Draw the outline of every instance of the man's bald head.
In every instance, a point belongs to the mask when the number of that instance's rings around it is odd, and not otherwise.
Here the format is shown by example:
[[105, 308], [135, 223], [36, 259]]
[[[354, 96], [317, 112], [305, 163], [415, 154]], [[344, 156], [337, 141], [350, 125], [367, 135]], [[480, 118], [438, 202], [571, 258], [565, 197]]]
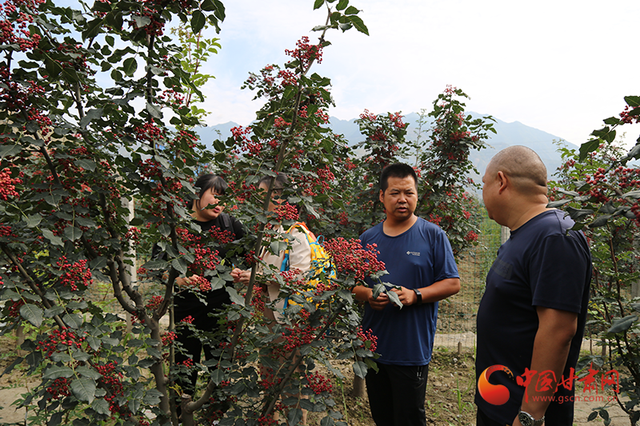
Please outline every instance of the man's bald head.
[[494, 177], [497, 172], [502, 171], [511, 181], [515, 190], [520, 193], [525, 194], [547, 194], [547, 171], [544, 164], [536, 152], [527, 147], [516, 145], [503, 149], [494, 156], [487, 167], [487, 174]]

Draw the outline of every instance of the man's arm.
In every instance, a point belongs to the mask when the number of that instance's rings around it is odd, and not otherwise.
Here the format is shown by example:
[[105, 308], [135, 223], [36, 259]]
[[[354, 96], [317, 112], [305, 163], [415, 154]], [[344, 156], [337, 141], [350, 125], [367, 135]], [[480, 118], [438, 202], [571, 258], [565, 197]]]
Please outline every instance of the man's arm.
[[[577, 330], [578, 314], [571, 312], [549, 308], [537, 307], [537, 312], [539, 324], [535, 339], [530, 369], [539, 373], [550, 370], [554, 372], [556, 379], [556, 383], [551, 383], [548, 390], [542, 391], [535, 391], [539, 376], [535, 376], [527, 388], [526, 395], [522, 402], [521, 410], [530, 414], [536, 419], [542, 418], [550, 402], [544, 398], [533, 398], [537, 396], [550, 396], [555, 393], [557, 382], [561, 379], [570, 349], [571, 342]], [[512, 426], [520, 426], [517, 416]]]
[[[442, 300], [459, 292], [460, 288], [460, 282], [459, 278], [449, 278], [433, 283], [432, 285], [418, 289], [422, 295], [422, 303], [430, 303]], [[351, 290], [357, 300], [369, 303], [374, 310], [382, 310], [389, 302], [387, 294], [380, 294], [376, 300], [372, 298], [372, 289], [365, 286], [356, 286]], [[392, 289], [399, 297], [402, 304], [406, 306], [414, 304], [418, 302], [418, 298], [414, 290], [403, 287], [400, 289]]]
[[[439, 301], [458, 293], [460, 289], [460, 278], [449, 278], [433, 283], [432, 285], [418, 289], [422, 296], [422, 300], [421, 303], [430, 303]], [[397, 293], [402, 304], [406, 306], [418, 303], [418, 297], [414, 290], [403, 287], [400, 289], [393, 289], [391, 290]]]

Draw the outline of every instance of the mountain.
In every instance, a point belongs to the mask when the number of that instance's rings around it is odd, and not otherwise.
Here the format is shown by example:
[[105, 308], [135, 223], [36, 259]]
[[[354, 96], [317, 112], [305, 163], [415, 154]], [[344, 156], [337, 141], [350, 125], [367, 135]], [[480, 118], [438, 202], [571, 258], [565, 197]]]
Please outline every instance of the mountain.
[[[529, 147], [538, 153], [548, 170], [548, 176], [551, 180], [556, 170], [561, 164], [561, 157], [557, 145], [553, 143], [562, 138], [518, 122], [509, 123], [496, 119], [494, 126], [497, 134], [489, 133], [488, 147], [480, 151], [472, 151], [470, 157], [472, 161], [480, 173], [481, 177], [484, 173], [486, 166], [495, 153], [508, 146], [515, 145], [523, 145]], [[344, 135], [352, 146], [364, 139], [354, 119], [346, 120], [330, 117], [330, 125], [335, 133]], [[210, 148], [214, 139], [225, 139], [231, 136], [230, 129], [238, 124], [231, 122], [201, 128], [197, 130], [203, 142]], [[420, 116], [416, 113], [411, 113], [404, 116], [403, 121], [409, 125], [407, 139], [414, 139], [418, 128], [417, 122]], [[579, 149], [576, 145], [563, 141], [570, 148]], [[477, 117], [483, 115], [471, 112], [470, 116]], [[478, 182], [479, 176], [471, 176]], [[428, 124], [424, 130], [428, 130], [430, 126]], [[422, 138], [426, 138], [426, 133]]]

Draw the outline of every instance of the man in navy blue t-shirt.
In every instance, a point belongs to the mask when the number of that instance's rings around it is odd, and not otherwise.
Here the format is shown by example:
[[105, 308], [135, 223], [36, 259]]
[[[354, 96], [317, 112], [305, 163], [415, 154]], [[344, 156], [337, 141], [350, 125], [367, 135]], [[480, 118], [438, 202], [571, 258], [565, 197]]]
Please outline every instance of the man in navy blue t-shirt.
[[591, 275], [591, 258], [588, 243], [583, 233], [570, 230], [575, 223], [561, 211], [547, 208], [547, 170], [537, 154], [525, 146], [512, 146], [497, 153], [487, 167], [483, 180], [483, 199], [490, 218], [511, 230], [511, 237], [499, 248], [498, 255], [487, 276], [485, 293], [480, 304], [477, 317], [477, 346], [476, 371], [478, 386], [475, 401], [478, 407], [477, 426], [512, 426], [573, 425], [574, 370], [578, 358], [585, 324]]
[[428, 370], [436, 327], [438, 301], [457, 293], [461, 286], [453, 253], [445, 233], [438, 226], [417, 217], [414, 213], [417, 203], [417, 177], [412, 167], [405, 164], [398, 163], [387, 166], [381, 174], [379, 199], [385, 207], [386, 220], [363, 233], [360, 238], [363, 245], [376, 244], [379, 254], [377, 258], [385, 263], [388, 274], [383, 277], [384, 281], [398, 287], [388, 290], [395, 292], [403, 305], [402, 309], [390, 302], [389, 297], [385, 292], [373, 299], [373, 282], [368, 282], [369, 286], [355, 286], [353, 292], [357, 300], [366, 302], [363, 323], [363, 330], [371, 329], [378, 339], [376, 352], [381, 356], [376, 360], [379, 372], [370, 370], [366, 377], [367, 390], [373, 419], [377, 426], [426, 426], [425, 395]]

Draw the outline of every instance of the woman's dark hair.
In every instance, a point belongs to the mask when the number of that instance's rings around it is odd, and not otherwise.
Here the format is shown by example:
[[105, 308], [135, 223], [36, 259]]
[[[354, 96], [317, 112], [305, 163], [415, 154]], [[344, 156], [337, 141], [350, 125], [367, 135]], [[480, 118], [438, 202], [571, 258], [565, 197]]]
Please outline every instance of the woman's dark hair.
[[[283, 173], [278, 173], [275, 178], [275, 183], [273, 187], [274, 191], [281, 191], [287, 187], [289, 182], [288, 176]], [[258, 183], [258, 186], [265, 184], [268, 188], [274, 180], [274, 176], [263, 176]]]
[[217, 175], [209, 173], [202, 175], [197, 179], [195, 183], [195, 187], [200, 188], [199, 194], [199, 198], [202, 198], [205, 193], [210, 190], [213, 189], [214, 192], [219, 195], [225, 195], [228, 185], [223, 178]]

